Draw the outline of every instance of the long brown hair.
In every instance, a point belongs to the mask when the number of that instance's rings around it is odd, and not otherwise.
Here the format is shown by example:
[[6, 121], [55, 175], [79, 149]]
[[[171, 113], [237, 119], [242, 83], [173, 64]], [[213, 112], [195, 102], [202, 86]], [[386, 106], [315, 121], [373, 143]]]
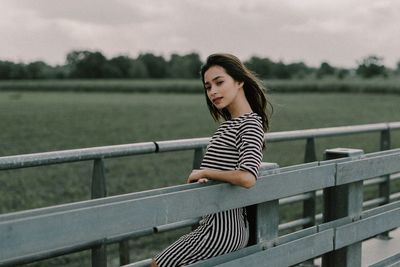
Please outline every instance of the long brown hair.
[[[204, 76], [206, 71], [213, 66], [219, 66], [225, 69], [226, 73], [232, 77], [236, 81], [244, 83], [243, 87], [247, 101], [248, 101], [253, 111], [259, 115], [262, 119], [263, 128], [266, 133], [270, 126], [270, 116], [272, 115], [273, 109], [272, 105], [267, 99], [265, 95], [266, 89], [261, 82], [252, 71], [251, 71], [235, 56], [230, 54], [220, 53], [210, 55], [201, 69], [201, 75], [203, 86], [205, 85]], [[205, 94], [208, 108], [215, 121], [219, 121], [221, 117], [226, 120], [231, 120], [231, 115], [226, 108], [220, 110], [216, 108], [208, 98], [205, 90]], [[267, 110], [269, 106], [271, 110]]]

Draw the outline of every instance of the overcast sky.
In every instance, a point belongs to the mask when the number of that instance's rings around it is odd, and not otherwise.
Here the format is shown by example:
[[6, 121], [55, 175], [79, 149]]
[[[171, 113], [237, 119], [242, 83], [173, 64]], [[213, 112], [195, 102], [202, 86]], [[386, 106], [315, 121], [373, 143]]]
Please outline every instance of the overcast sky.
[[383, 57], [386, 65], [392, 67], [400, 60], [400, 0], [219, 0], [207, 1], [195, 0], [67, 0], [0, 0], [0, 37], [0, 60], [7, 60], [27, 62], [35, 60], [43, 60], [51, 64], [65, 64], [65, 56], [69, 51], [78, 49], [99, 50], [109, 57], [125, 54], [135, 58], [140, 52], [151, 52], [168, 58], [173, 53], [183, 54], [196, 51], [204, 59], [208, 54], [216, 52], [227, 52], [235, 54], [245, 61], [252, 55], [290, 62], [303, 61], [312, 66], [317, 66], [324, 60], [336, 66], [354, 67], [357, 61], [372, 53]]

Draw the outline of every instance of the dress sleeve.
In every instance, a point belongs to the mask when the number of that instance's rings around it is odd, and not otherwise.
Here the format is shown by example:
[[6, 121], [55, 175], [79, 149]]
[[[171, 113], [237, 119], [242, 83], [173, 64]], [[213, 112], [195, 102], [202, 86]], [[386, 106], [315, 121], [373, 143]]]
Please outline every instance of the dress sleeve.
[[239, 152], [239, 158], [238, 163], [236, 169], [248, 171], [254, 175], [257, 180], [258, 175], [258, 171], [263, 157], [262, 150], [264, 139], [264, 132], [262, 126], [261, 121], [255, 118], [248, 118], [243, 121], [239, 127], [237, 137], [236, 145]]

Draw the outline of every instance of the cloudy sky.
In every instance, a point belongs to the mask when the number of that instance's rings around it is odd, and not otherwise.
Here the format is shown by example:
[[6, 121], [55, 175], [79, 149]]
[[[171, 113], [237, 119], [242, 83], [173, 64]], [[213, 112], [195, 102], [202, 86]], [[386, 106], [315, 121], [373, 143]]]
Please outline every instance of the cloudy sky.
[[383, 57], [386, 65], [392, 67], [400, 60], [400, 0], [229, 0], [197, 1], [189, 0], [56, 0], [0, 0], [0, 9], [3, 13], [0, 17], [0, 60], [7, 60], [27, 62], [35, 60], [43, 60], [51, 64], [64, 64], [66, 55], [69, 51], [80, 49], [99, 50], [109, 57], [125, 54], [135, 58], [139, 53], [150, 52], [168, 58], [171, 53], [183, 54], [196, 51], [204, 59], [208, 54], [216, 52], [227, 52], [235, 54], [244, 60], [253, 55], [289, 62], [303, 61], [312, 66], [317, 66], [324, 60], [336, 66], [354, 67], [357, 61], [372, 53]]

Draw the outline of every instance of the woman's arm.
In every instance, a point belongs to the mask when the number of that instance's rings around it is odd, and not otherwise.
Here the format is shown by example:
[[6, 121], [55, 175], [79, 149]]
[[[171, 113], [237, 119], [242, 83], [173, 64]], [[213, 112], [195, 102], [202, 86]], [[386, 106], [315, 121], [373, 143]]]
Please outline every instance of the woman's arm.
[[250, 188], [255, 185], [256, 181], [255, 176], [251, 172], [243, 170], [232, 170], [226, 171], [207, 169], [202, 169], [198, 170], [193, 170], [187, 180], [188, 183], [196, 182], [197, 181], [201, 183], [207, 182], [208, 179], [217, 181], [226, 182], [235, 185], [241, 186], [245, 188]]

